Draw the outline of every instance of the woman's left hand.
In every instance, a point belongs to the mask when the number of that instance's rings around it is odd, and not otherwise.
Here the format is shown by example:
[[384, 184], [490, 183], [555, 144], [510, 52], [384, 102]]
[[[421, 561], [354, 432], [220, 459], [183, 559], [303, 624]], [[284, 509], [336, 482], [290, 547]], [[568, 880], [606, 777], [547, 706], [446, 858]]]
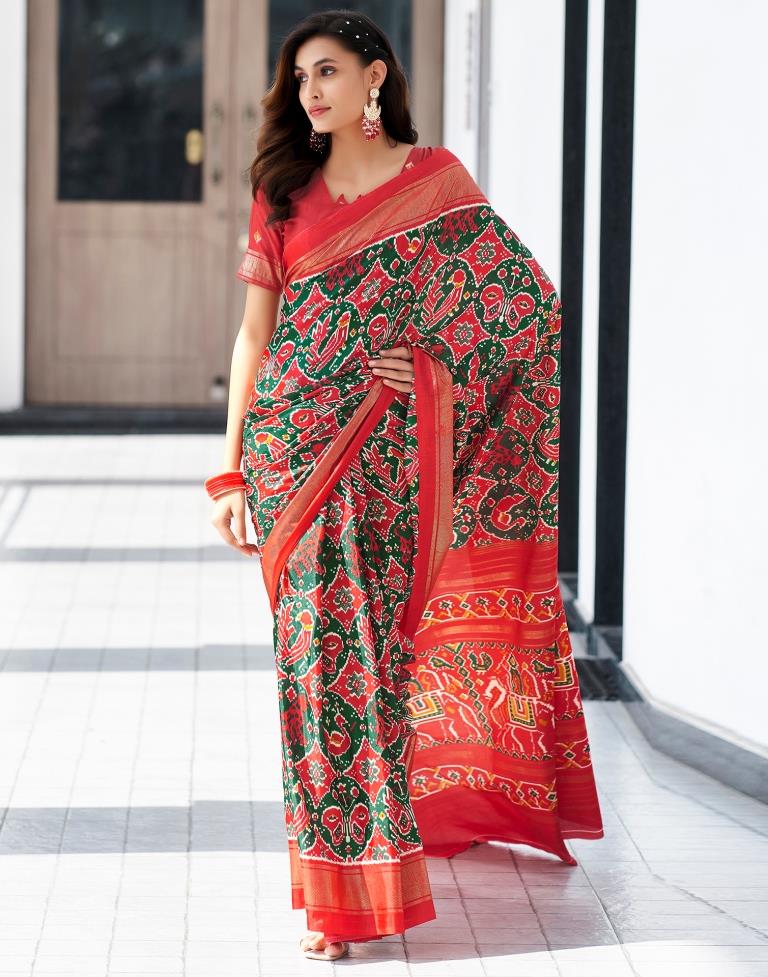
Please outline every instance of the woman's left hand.
[[368, 364], [375, 376], [381, 377], [384, 383], [402, 392], [410, 392], [413, 388], [413, 380], [414, 374], [411, 350], [407, 347], [395, 347], [390, 350], [382, 350], [379, 356], [368, 360]]

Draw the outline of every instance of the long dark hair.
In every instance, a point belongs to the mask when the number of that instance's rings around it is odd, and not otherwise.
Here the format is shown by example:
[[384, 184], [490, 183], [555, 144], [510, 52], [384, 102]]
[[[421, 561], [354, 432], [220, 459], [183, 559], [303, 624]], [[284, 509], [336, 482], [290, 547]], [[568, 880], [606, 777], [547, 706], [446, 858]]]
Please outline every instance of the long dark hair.
[[[296, 52], [303, 43], [313, 36], [327, 35], [358, 56], [363, 68], [379, 57], [387, 66], [387, 74], [380, 90], [381, 122], [384, 132], [399, 142], [415, 144], [418, 136], [410, 115], [408, 85], [404, 70], [384, 32], [366, 14], [346, 9], [331, 9], [310, 15], [297, 24], [285, 38], [279, 50], [273, 83], [262, 98], [263, 120], [257, 136], [257, 154], [249, 170], [253, 197], [261, 184], [266, 198], [272, 209], [267, 223], [290, 217], [290, 193], [308, 182], [314, 170], [327, 158], [328, 148], [318, 153], [309, 147], [311, 123], [299, 101], [299, 83], [294, 73]], [[358, 40], [344, 29], [348, 20], [362, 22], [362, 38]], [[368, 46], [371, 38], [376, 48]], [[363, 40], [366, 30], [369, 40]]]

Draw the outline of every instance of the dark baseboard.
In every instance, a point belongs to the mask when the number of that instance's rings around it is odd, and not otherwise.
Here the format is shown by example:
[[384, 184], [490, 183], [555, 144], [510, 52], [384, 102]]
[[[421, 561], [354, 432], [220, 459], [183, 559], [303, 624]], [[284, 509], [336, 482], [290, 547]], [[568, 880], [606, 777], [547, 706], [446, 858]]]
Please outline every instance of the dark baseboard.
[[176, 433], [180, 434], [211, 433], [224, 434], [226, 427], [226, 407], [135, 407], [79, 405], [26, 405], [18, 409], [0, 412], [0, 435], [25, 434]]
[[575, 656], [576, 665], [582, 699], [591, 700], [631, 702], [639, 697], [633, 686], [627, 679], [617, 662], [611, 658], [591, 656]]
[[634, 721], [654, 748], [763, 803], [768, 803], [768, 759], [712, 733], [708, 732], [656, 708], [646, 701], [639, 699], [627, 703], [627, 708]]

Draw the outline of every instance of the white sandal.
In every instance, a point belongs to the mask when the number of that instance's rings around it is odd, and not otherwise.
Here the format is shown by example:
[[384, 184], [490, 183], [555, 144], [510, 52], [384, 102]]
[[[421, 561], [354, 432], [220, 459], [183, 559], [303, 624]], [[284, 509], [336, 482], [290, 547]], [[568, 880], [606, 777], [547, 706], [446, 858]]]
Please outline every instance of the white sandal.
[[349, 950], [349, 943], [344, 941], [333, 941], [336, 942], [341, 942], [342, 950], [340, 953], [333, 955], [326, 953], [327, 946], [321, 949], [316, 947], [305, 947], [303, 944], [314, 936], [322, 936], [322, 934], [309, 933], [300, 939], [299, 945], [305, 957], [309, 959], [314, 959], [330, 961], [335, 961], [348, 954]]

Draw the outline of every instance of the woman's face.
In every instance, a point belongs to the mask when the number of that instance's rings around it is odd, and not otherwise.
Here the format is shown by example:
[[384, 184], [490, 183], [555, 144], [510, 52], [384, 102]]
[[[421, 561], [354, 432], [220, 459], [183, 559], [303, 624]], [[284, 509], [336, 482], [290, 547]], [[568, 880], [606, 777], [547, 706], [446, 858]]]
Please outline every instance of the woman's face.
[[[364, 104], [368, 103], [370, 87], [380, 87], [386, 74], [386, 63], [379, 58], [362, 68], [358, 56], [345, 48], [331, 37], [318, 35], [306, 41], [297, 49], [294, 70], [298, 85], [299, 99], [314, 129], [319, 132], [332, 132], [353, 124], [359, 126]], [[309, 111], [314, 107], [322, 107], [326, 110], [315, 114]]]

